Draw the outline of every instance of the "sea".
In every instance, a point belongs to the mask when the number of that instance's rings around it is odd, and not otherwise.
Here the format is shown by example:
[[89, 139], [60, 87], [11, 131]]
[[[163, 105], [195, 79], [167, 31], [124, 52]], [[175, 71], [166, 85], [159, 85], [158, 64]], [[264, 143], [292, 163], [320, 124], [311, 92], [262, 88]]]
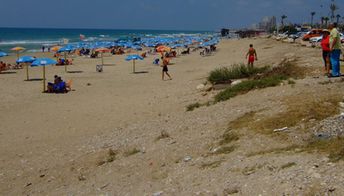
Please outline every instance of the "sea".
[[114, 41], [120, 39], [127, 39], [141, 37], [168, 36], [174, 36], [191, 35], [214, 34], [214, 32], [208, 31], [191, 31], [169, 30], [124, 30], [102, 29], [75, 29], [31, 28], [0, 28], [0, 51], [6, 52], [10, 52], [11, 48], [18, 46], [26, 48], [26, 52], [36, 52], [41, 51], [42, 46], [49, 47], [56, 45], [61, 45], [69, 43], [75, 43], [80, 42], [82, 38], [84, 41]]

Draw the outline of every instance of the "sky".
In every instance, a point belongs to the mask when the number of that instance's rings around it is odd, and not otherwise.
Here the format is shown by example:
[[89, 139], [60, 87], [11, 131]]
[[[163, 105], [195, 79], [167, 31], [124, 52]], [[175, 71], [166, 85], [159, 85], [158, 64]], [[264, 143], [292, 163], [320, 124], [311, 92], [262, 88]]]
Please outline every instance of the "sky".
[[[286, 21], [299, 23], [310, 22], [310, 14], [312, 11], [316, 12], [315, 21], [320, 20], [320, 16], [329, 16], [329, 5], [332, 0], [216, 0], [0, 0], [1, 9], [0, 16], [0, 27], [32, 27], [55, 28], [89, 28], [112, 29], [146, 29], [169, 30], [217, 30], [221, 28], [237, 28], [248, 27], [255, 23], [258, 23], [264, 16], [276, 16], [280, 22], [280, 16], [284, 14], [288, 17]], [[344, 0], [335, 0], [336, 4], [342, 6], [337, 12], [344, 17]]]

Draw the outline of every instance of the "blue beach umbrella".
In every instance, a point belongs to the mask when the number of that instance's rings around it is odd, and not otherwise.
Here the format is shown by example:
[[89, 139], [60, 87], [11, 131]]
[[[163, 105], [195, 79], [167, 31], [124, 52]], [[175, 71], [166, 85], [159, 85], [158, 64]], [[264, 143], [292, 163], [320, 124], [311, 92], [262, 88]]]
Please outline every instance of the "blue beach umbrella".
[[135, 61], [138, 60], [144, 60], [144, 58], [138, 55], [128, 55], [125, 60], [128, 61], [133, 61], [133, 73], [135, 73]]
[[37, 58], [36, 60], [32, 62], [31, 66], [33, 67], [42, 66], [43, 68], [43, 92], [47, 91], [46, 90], [46, 85], [45, 70], [45, 66], [50, 65], [55, 65], [58, 63], [54, 60], [49, 58]]
[[8, 54], [4, 52], [1, 52], [0, 50], [0, 57], [7, 56], [8, 56]]
[[15, 62], [20, 63], [24, 63], [26, 67], [26, 71], [27, 81], [29, 80], [29, 71], [28, 67], [29, 67], [28, 63], [32, 63], [36, 58], [35, 58], [31, 56], [23, 56], [21, 57]]
[[[68, 52], [72, 51], [76, 49], [75, 47], [71, 45], [66, 45], [68, 46], [63, 47], [58, 50], [58, 53], [62, 53], [63, 52], [64, 54], [64, 58], [66, 62], [67, 59], [67, 52]], [[67, 67], [66, 63], [64, 63], [65, 71], [66, 73], [67, 71]]]

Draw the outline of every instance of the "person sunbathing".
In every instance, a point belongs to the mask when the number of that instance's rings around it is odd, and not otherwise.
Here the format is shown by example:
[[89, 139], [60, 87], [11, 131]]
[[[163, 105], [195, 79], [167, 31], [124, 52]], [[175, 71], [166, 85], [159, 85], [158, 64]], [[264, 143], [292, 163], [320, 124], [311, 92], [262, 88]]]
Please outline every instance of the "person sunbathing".
[[141, 54], [142, 59], [143, 58], [146, 58], [147, 57], [147, 53], [145, 52]]
[[57, 79], [57, 83], [55, 84], [54, 84], [53, 88], [53, 92], [56, 93], [65, 93], [66, 91], [66, 83], [60, 78], [62, 77], [58, 77]]

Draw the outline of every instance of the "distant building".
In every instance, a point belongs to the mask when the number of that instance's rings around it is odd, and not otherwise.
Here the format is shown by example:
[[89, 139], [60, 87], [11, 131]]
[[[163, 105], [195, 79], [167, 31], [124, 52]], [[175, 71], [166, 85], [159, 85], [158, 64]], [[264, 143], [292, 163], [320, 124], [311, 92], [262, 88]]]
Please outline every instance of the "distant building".
[[221, 29], [221, 36], [224, 37], [228, 36], [230, 32], [230, 30], [228, 29]]
[[276, 28], [277, 24], [276, 17], [274, 16], [270, 17], [266, 16], [268, 17], [264, 17], [260, 23], [258, 25], [258, 29], [263, 30], [267, 32], [268, 32]]

